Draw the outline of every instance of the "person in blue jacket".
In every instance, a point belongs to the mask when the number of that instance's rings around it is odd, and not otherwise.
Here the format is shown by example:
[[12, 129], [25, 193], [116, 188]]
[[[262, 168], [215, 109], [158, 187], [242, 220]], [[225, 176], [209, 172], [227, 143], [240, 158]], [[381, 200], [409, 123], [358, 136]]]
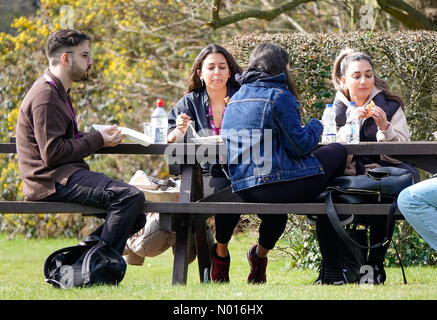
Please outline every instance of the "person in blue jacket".
[[[242, 73], [236, 75], [236, 79], [241, 85], [240, 89], [231, 97], [224, 116], [221, 134], [227, 147], [229, 173], [232, 190], [242, 199], [247, 202], [288, 203], [313, 201], [325, 188], [330, 180], [342, 174], [345, 167], [347, 152], [341, 144], [332, 143], [315, 150], [324, 128], [318, 119], [310, 119], [304, 127], [301, 122], [300, 106], [296, 89], [291, 79], [288, 53], [280, 46], [272, 43], [264, 43], [257, 46], [251, 54], [248, 68]], [[247, 253], [250, 269], [248, 283], [266, 283], [267, 254], [273, 248], [285, 229], [288, 215], [260, 214], [259, 240]], [[217, 242], [212, 253], [212, 280], [225, 282], [229, 281], [230, 256], [227, 247], [238, 220], [238, 216], [229, 216], [226, 222], [216, 226], [216, 236]]]

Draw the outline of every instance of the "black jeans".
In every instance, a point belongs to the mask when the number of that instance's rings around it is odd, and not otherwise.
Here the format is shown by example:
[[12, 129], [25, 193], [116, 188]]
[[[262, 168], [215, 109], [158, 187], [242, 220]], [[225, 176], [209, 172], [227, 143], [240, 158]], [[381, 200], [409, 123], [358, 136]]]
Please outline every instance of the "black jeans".
[[125, 183], [108, 177], [103, 174], [87, 170], [79, 170], [71, 176], [65, 186], [56, 182], [56, 193], [51, 195], [42, 201], [49, 201], [70, 202], [102, 208], [106, 210], [105, 222], [90, 234], [99, 236], [102, 239], [110, 246], [122, 254], [128, 237], [140, 230], [145, 224], [146, 220], [144, 204], [145, 200], [143, 192], [135, 187]]
[[[323, 191], [324, 191], [330, 180], [341, 175], [344, 171], [347, 154], [346, 150], [341, 144], [333, 143], [328, 145], [324, 146], [313, 152], [314, 156], [318, 159], [322, 166], [325, 173], [294, 180], [266, 184], [247, 189], [237, 192], [238, 196], [247, 202], [284, 203], [309, 202], [314, 202], [316, 197]], [[273, 248], [285, 229], [288, 217], [286, 214], [264, 214], [258, 215], [261, 220], [259, 231], [259, 244], [263, 247], [269, 250]], [[225, 220], [218, 223], [216, 215], [216, 240], [222, 243], [227, 243], [231, 238], [234, 229], [239, 220], [239, 215], [225, 215], [219, 218]]]

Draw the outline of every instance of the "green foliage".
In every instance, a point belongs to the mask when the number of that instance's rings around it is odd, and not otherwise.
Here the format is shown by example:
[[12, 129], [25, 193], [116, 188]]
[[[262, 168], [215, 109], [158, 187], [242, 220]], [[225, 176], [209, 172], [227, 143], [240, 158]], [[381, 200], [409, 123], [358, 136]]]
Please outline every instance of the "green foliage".
[[290, 268], [296, 268], [311, 269], [316, 270], [320, 267], [321, 261], [321, 256], [319, 251], [317, 238], [315, 229], [307, 224], [304, 216], [298, 215], [289, 215], [287, 226], [280, 240], [275, 247], [280, 251], [282, 255], [289, 257], [290, 261]]
[[100, 219], [93, 217], [87, 217], [85, 220], [84, 217], [72, 214], [3, 214], [0, 223], [0, 230], [10, 238], [14, 238], [18, 235], [28, 238], [42, 238], [65, 237], [70, 237], [81, 238], [88, 234], [98, 227], [103, 221]]
[[[400, 221], [395, 228], [393, 238], [395, 245], [399, 252], [402, 262], [405, 266], [436, 265], [437, 261], [437, 252], [428, 245], [406, 221]], [[393, 245], [391, 245], [387, 255], [387, 264], [391, 266], [399, 266], [398, 259]]]

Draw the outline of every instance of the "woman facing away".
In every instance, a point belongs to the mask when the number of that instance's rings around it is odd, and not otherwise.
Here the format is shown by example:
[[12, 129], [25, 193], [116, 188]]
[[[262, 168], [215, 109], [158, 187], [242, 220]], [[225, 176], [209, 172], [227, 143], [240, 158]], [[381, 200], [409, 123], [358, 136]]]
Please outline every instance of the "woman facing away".
[[[332, 75], [333, 82], [337, 91], [333, 105], [336, 112], [336, 120], [337, 128], [344, 126], [346, 121], [346, 112], [349, 107], [349, 102], [355, 101], [360, 120], [360, 141], [399, 142], [409, 141], [410, 136], [404, 111], [404, 104], [401, 98], [391, 92], [387, 83], [379, 77], [375, 77], [373, 63], [368, 55], [350, 49], [342, 51], [335, 60]], [[343, 245], [326, 216], [318, 216], [317, 221], [317, 233], [324, 267], [326, 271], [324, 277], [318, 279], [317, 283], [342, 284], [349, 282], [339, 261], [339, 247]], [[345, 173], [347, 175], [353, 175], [364, 174], [367, 169], [384, 166], [396, 166], [408, 169], [413, 175], [415, 182], [420, 181], [417, 169], [386, 155], [379, 156], [369, 156], [349, 157]], [[389, 244], [369, 250], [366, 264], [373, 268], [374, 284], [380, 284], [384, 283], [386, 276], [384, 269], [384, 258]], [[370, 245], [383, 241], [386, 231], [386, 216], [359, 216], [358, 222], [368, 225], [370, 229]], [[373, 100], [374, 105], [369, 111], [365, 107]]]
[[[347, 154], [345, 149], [341, 144], [333, 143], [322, 147], [313, 152], [319, 141], [323, 127], [318, 119], [310, 119], [306, 125], [302, 126], [297, 92], [289, 73], [289, 57], [285, 50], [277, 44], [264, 43], [257, 46], [251, 54], [248, 68], [236, 77], [242, 88], [231, 98], [225, 114], [221, 134], [227, 147], [229, 172], [232, 189], [243, 201], [252, 202], [284, 203], [312, 201], [325, 189], [329, 181], [343, 173]], [[250, 270], [247, 280], [251, 283], [266, 283], [267, 256], [284, 231], [288, 215], [260, 214], [259, 242], [251, 247], [247, 254]], [[225, 215], [221, 224], [216, 224], [216, 244], [213, 251], [211, 272], [213, 281], [228, 282], [229, 278], [230, 256], [227, 247], [240, 216]]]

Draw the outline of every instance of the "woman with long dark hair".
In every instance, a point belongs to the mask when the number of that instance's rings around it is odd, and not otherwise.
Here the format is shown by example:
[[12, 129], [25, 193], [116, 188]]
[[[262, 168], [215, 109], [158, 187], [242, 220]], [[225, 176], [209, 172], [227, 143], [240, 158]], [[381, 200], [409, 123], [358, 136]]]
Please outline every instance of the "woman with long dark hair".
[[193, 121], [196, 132], [207, 132], [217, 135], [220, 133], [220, 129], [227, 100], [239, 89], [240, 85], [236, 81], [234, 76], [242, 70], [233, 57], [226, 49], [219, 45], [215, 44], [210, 44], [203, 48], [196, 58], [192, 66], [188, 82], [188, 88], [186, 93], [176, 104], [171, 110], [168, 115], [169, 127], [168, 142], [170, 143], [183, 141], [188, 128], [189, 122]]
[[[190, 122], [194, 122], [195, 131], [202, 136], [219, 135], [221, 130], [223, 117], [229, 98], [233, 96], [240, 86], [234, 76], [242, 71], [231, 54], [222, 46], [215, 44], [209, 44], [201, 50], [194, 62], [189, 76], [187, 93], [178, 101], [168, 114], [169, 130], [168, 143], [187, 141], [187, 132]], [[229, 186], [230, 182], [226, 175], [226, 164], [220, 164], [218, 157], [214, 163], [202, 162], [203, 195], [207, 196], [225, 188]], [[215, 224], [219, 226], [224, 216], [234, 216], [232, 215], [215, 215]], [[216, 279], [212, 273], [212, 280]]]
[[[241, 85], [240, 90], [230, 99], [224, 119], [221, 134], [227, 147], [229, 172], [232, 189], [243, 200], [249, 202], [286, 203], [312, 201], [323, 191], [331, 179], [343, 173], [346, 156], [346, 150], [342, 145], [333, 143], [313, 151], [318, 144], [323, 128], [319, 120], [311, 118], [306, 125], [302, 126], [300, 114], [300, 105], [297, 99], [297, 91], [289, 73], [289, 56], [283, 48], [274, 43], [264, 43], [257, 46], [251, 54], [248, 68], [242, 73], [237, 75], [236, 79]], [[285, 229], [288, 215], [264, 214], [259, 216], [261, 220], [258, 243], [249, 250], [247, 255], [250, 267], [248, 283], [266, 283], [267, 254], [273, 248]], [[211, 273], [215, 275], [215, 281], [229, 281], [230, 256], [227, 248], [235, 226], [238, 222], [238, 216], [226, 217], [222, 224], [216, 224], [216, 235], [217, 243], [213, 251]]]

